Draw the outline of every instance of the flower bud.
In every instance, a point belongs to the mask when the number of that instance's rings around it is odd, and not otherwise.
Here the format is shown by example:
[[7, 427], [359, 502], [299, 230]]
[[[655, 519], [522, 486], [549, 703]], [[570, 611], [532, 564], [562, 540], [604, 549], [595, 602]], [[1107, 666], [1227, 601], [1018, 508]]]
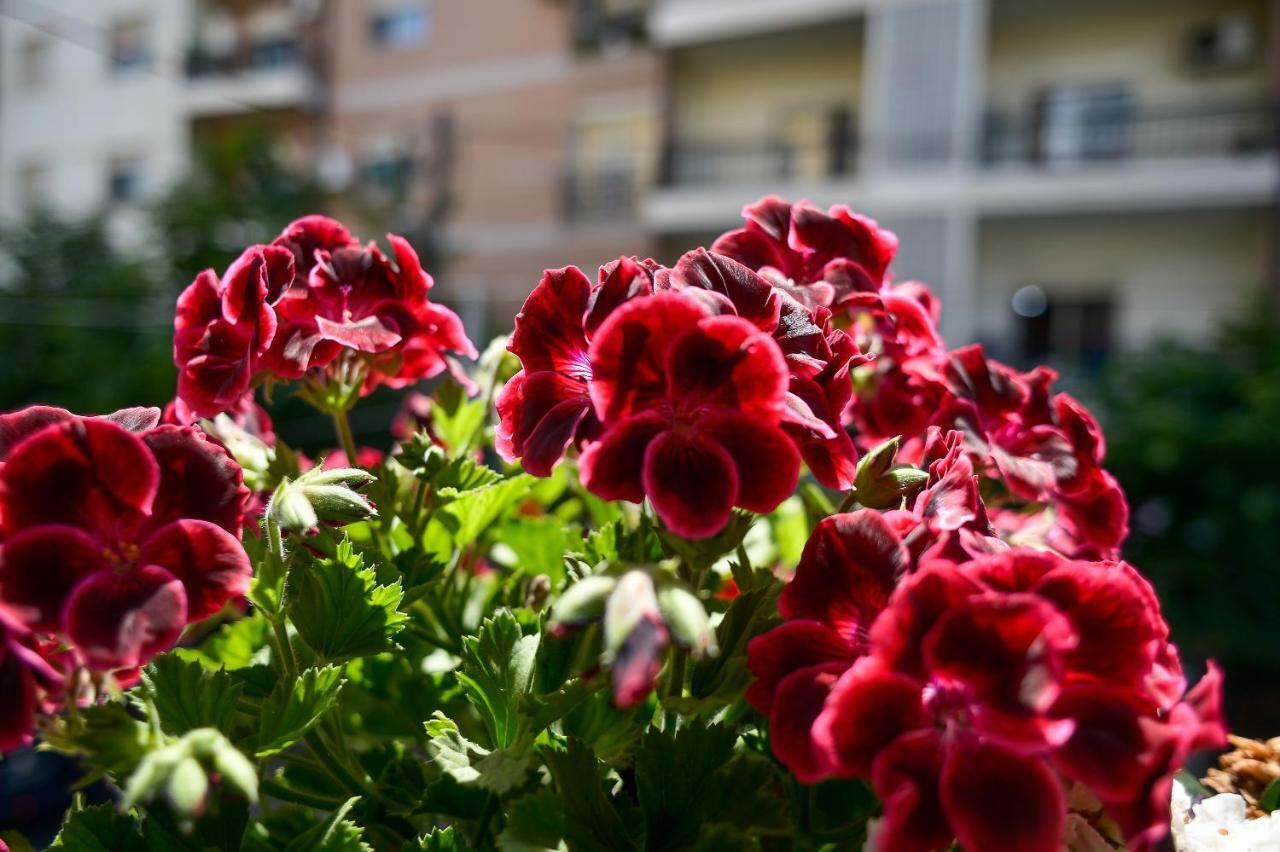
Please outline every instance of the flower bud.
[[211, 787], [234, 792], [250, 802], [256, 802], [258, 795], [257, 773], [251, 762], [214, 728], [204, 728], [192, 731], [177, 740], [153, 750], [146, 754], [126, 783], [122, 805], [126, 808], [160, 798], [167, 802], [186, 829], [190, 829], [191, 821], [205, 812]]
[[316, 486], [342, 486], [350, 488], [358, 488], [373, 482], [376, 478], [372, 473], [361, 468], [340, 468], [326, 469], [317, 466], [298, 477], [298, 483], [307, 487]]
[[855, 477], [855, 487], [859, 492], [889, 471], [892, 467], [901, 442], [900, 437], [894, 437], [867, 452], [858, 462]]
[[307, 485], [301, 490], [320, 520], [342, 523], [351, 523], [376, 514], [375, 508], [366, 498], [347, 487], [339, 485]]
[[714, 655], [717, 651], [713, 632], [705, 609], [698, 597], [679, 585], [665, 584], [657, 590], [657, 602], [662, 617], [671, 636], [681, 645], [689, 649], [694, 656]]
[[282, 529], [304, 532], [317, 528], [319, 520], [315, 509], [301, 489], [286, 477], [277, 488], [268, 507], [267, 516]]
[[605, 604], [603, 625], [605, 652], [611, 654], [616, 653], [639, 623], [646, 618], [661, 623], [653, 581], [648, 572], [641, 570], [631, 570], [620, 578]]
[[552, 588], [550, 578], [545, 574], [539, 574], [531, 580], [526, 596], [525, 606], [535, 613], [540, 612], [543, 607]]
[[606, 602], [618, 582], [614, 577], [594, 575], [583, 579], [568, 588], [552, 606], [549, 627], [553, 632], [568, 627], [577, 627], [602, 617], [605, 611]]

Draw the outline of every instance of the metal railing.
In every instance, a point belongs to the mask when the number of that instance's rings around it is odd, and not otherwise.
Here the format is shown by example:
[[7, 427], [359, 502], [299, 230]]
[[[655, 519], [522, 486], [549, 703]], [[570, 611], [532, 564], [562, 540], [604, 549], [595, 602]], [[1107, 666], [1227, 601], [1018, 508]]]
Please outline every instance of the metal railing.
[[227, 75], [245, 72], [298, 67], [302, 62], [302, 50], [298, 40], [290, 38], [272, 38], [255, 41], [236, 51], [220, 53], [194, 48], [187, 53], [187, 76], [194, 78]]
[[838, 144], [784, 142], [775, 140], [759, 142], [736, 140], [677, 140], [668, 143], [663, 157], [662, 182], [667, 185], [697, 185], [790, 180], [821, 180], [845, 177], [853, 173], [857, 158], [857, 144], [851, 141]]
[[1088, 102], [1075, 103], [1061, 114], [1043, 109], [1018, 114], [994, 112], [987, 114], [981, 155], [984, 164], [991, 166], [1018, 162], [1057, 168], [1112, 161], [1246, 156], [1268, 152], [1277, 146], [1277, 113], [1275, 105], [1263, 102], [1162, 107], [1125, 106], [1112, 103], [1093, 111]]

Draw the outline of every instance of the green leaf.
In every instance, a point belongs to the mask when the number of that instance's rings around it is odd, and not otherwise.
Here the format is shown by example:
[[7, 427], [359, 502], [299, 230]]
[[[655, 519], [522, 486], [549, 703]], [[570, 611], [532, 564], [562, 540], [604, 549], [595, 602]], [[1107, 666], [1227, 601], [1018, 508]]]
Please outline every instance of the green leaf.
[[174, 654], [185, 660], [195, 661], [213, 670], [224, 669], [231, 671], [268, 661], [267, 640], [270, 627], [266, 619], [257, 613], [251, 616], [222, 626], [196, 647], [175, 649]]
[[359, 800], [358, 796], [349, 799], [329, 816], [325, 821], [295, 838], [286, 848], [286, 852], [373, 852], [373, 848], [363, 841], [364, 829], [347, 818], [347, 816]]
[[564, 840], [566, 828], [566, 819], [564, 807], [554, 790], [548, 787], [541, 787], [533, 793], [514, 800], [507, 807], [507, 818], [503, 832], [498, 838], [498, 847], [509, 852], [562, 852], [567, 849]]
[[149, 748], [152, 740], [151, 730], [146, 723], [132, 717], [122, 703], [113, 703], [86, 706], [75, 716], [60, 716], [44, 734], [44, 744], [51, 749], [76, 757], [93, 770], [85, 781], [95, 780], [103, 774], [109, 774], [118, 781], [128, 776], [133, 771]]
[[454, 828], [452, 826], [445, 828], [435, 828], [428, 834], [417, 839], [417, 845], [413, 848], [420, 852], [465, 852], [471, 848], [463, 838], [458, 835]]
[[263, 703], [258, 739], [257, 756], [262, 757], [280, 752], [300, 739], [313, 724], [333, 706], [344, 683], [341, 668], [332, 665], [321, 668], [309, 668], [293, 681], [281, 680]]
[[455, 723], [438, 711], [425, 725], [429, 738], [426, 747], [427, 752], [440, 770], [465, 786], [476, 786], [502, 794], [523, 783], [527, 777], [532, 757], [527, 748], [488, 751], [464, 738]]
[[199, 663], [185, 660], [173, 654], [166, 654], [156, 658], [142, 670], [141, 677], [148, 688], [159, 716], [162, 729], [168, 734], [177, 736], [198, 728], [213, 727], [230, 736], [237, 700], [243, 691], [243, 684], [235, 682], [226, 671], [209, 671]]
[[377, 586], [375, 571], [365, 566], [362, 558], [345, 539], [332, 559], [316, 558], [300, 560], [290, 571], [286, 587], [286, 598], [289, 617], [303, 640], [323, 660], [337, 662], [389, 651], [395, 647], [393, 640], [409, 618], [398, 610], [403, 595], [399, 583]]
[[439, 524], [445, 528], [456, 548], [462, 548], [472, 543], [485, 531], [511, 506], [526, 495], [534, 480], [528, 474], [521, 474], [473, 490], [457, 493], [452, 489], [441, 489], [437, 494], [440, 499], [450, 498], [437, 512], [432, 523]]
[[1270, 782], [1261, 795], [1258, 800], [1258, 805], [1259, 809], [1269, 814], [1276, 810], [1280, 805], [1280, 777]]
[[750, 683], [751, 675], [747, 668], [746, 647], [750, 639], [764, 631], [777, 614], [777, 598], [782, 586], [775, 580], [761, 587], [741, 594], [732, 601], [716, 629], [716, 643], [720, 650], [719, 655], [698, 661], [693, 667], [691, 679], [691, 695], [702, 711], [730, 704], [738, 699]]
[[531, 691], [535, 656], [540, 638], [536, 635], [524, 636], [520, 624], [510, 610], [502, 609], [482, 624], [478, 637], [464, 637], [463, 666], [457, 677], [473, 704], [480, 710], [495, 749], [511, 748], [527, 731], [527, 720], [522, 719], [520, 711], [521, 698]]
[[762, 755], [742, 751], [716, 770], [713, 782], [708, 788], [706, 811], [709, 821], [727, 824], [739, 829], [748, 829], [755, 835], [789, 836], [793, 831], [784, 785], [775, 764]]
[[550, 578], [553, 585], [558, 585], [565, 577], [564, 554], [573, 544], [570, 534], [561, 520], [553, 516], [517, 517], [504, 524], [496, 540], [510, 548], [515, 558], [511, 567], [521, 573], [528, 575], [544, 574]]
[[708, 798], [716, 771], [729, 761], [736, 735], [731, 728], [719, 725], [708, 727], [696, 722], [681, 728], [675, 734], [651, 728], [645, 734], [636, 757], [635, 770], [640, 802], [646, 826], [646, 850], [678, 849], [691, 845], [696, 839], [703, 821]]
[[448, 489], [457, 494], [499, 482], [503, 477], [501, 473], [477, 462], [469, 456], [463, 456], [451, 460], [440, 469], [432, 479], [433, 483], [437, 490]]
[[63, 825], [58, 835], [48, 849], [52, 852], [133, 852], [142, 845], [142, 837], [133, 819], [118, 812], [112, 804], [102, 804], [73, 812]]
[[483, 426], [486, 414], [486, 407], [483, 400], [468, 400], [465, 391], [455, 382], [450, 380], [443, 383], [437, 390], [430, 411], [433, 433], [455, 455], [460, 454], [468, 446], [479, 429]]
[[605, 792], [594, 754], [581, 740], [570, 737], [564, 750], [548, 746], [541, 749], [540, 753], [554, 780], [565, 810], [565, 839], [575, 852], [622, 852], [638, 850], [620, 814]]
[[15, 830], [0, 831], [0, 842], [7, 844], [9, 848], [9, 852], [34, 852], [34, 848], [24, 835]]

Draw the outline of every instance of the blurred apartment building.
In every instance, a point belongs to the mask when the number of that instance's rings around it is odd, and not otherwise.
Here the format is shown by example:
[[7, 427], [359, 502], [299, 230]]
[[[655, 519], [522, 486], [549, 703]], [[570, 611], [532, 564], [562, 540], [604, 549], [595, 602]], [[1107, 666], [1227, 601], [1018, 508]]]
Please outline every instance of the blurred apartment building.
[[666, 246], [682, 247], [732, 224], [742, 203], [765, 192], [855, 205], [898, 231], [903, 247], [895, 273], [931, 282], [945, 300], [944, 323], [951, 340], [982, 339], [1010, 359], [1055, 357], [1088, 366], [1114, 348], [1139, 345], [1160, 334], [1201, 335], [1222, 312], [1241, 307], [1274, 278], [1275, 208], [1280, 177], [1274, 147], [1277, 62], [1276, 11], [1268, 0], [879, 0], [656, 0], [648, 28], [667, 70], [662, 179], [644, 205], [644, 221]]
[[929, 281], [946, 300], [945, 328], [952, 340], [983, 339], [1009, 359], [1056, 357], [1089, 365], [1116, 348], [1140, 345], [1162, 332], [1195, 336], [1276, 280], [1278, 162], [1275, 143], [1280, 16], [1271, 0], [856, 0], [0, 0], [0, 217], [21, 216], [40, 205], [74, 214], [121, 206], [164, 187], [188, 166], [194, 145], [244, 125], [266, 127], [335, 193], [337, 207], [369, 233], [383, 225], [408, 234], [438, 269], [439, 295], [459, 308], [477, 336], [503, 331], [543, 268], [575, 263], [587, 269], [623, 253], [673, 258], [737, 223], [740, 207], [766, 193], [855, 206], [900, 232], [903, 245], [896, 275]]
[[128, 220], [132, 204], [160, 192], [186, 172], [196, 144], [246, 120], [272, 129], [301, 153], [314, 135], [306, 129], [318, 116], [323, 94], [315, 44], [322, 3], [302, 0], [4, 0], [0, 5], [0, 218], [11, 220], [40, 212], [71, 217], [106, 211]]

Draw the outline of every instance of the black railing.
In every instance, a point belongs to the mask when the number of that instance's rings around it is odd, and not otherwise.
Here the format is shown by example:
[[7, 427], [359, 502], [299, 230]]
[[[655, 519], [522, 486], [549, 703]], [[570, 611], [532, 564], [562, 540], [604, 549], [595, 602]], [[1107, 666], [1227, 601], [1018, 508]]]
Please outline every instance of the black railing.
[[232, 74], [250, 71], [295, 67], [302, 62], [302, 51], [298, 40], [286, 37], [256, 40], [243, 49], [224, 53], [217, 53], [196, 48], [187, 53], [187, 74], [192, 78]]
[[986, 116], [981, 156], [988, 166], [1020, 162], [1054, 167], [1110, 161], [1249, 156], [1274, 149], [1277, 141], [1276, 106], [1267, 103], [1219, 104], [1154, 108], [1127, 105], [1113, 100], [1104, 103], [1085, 100], [1070, 103], [1060, 110], [1043, 107], [1020, 114], [992, 112]]
[[857, 145], [851, 140], [843, 144], [824, 144], [819, 142], [802, 144], [777, 141], [759, 143], [736, 140], [676, 140], [668, 143], [663, 160], [663, 183], [670, 185], [696, 185], [788, 180], [834, 179], [852, 174], [857, 160]]

